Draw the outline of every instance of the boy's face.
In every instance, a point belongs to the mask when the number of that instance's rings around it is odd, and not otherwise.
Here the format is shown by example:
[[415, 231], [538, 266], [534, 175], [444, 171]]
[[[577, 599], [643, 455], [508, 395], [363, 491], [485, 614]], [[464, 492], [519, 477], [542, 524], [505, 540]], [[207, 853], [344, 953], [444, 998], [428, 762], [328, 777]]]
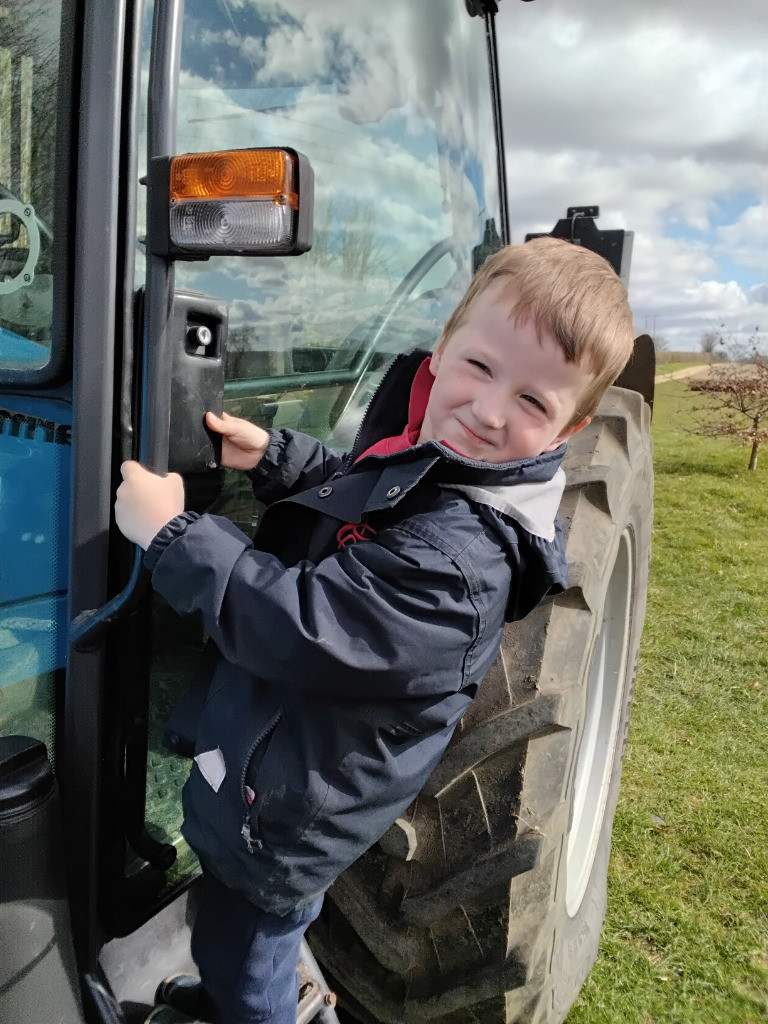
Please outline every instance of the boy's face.
[[590, 420], [568, 426], [576, 411], [578, 400], [593, 376], [575, 363], [567, 363], [558, 342], [545, 332], [540, 341], [533, 323], [516, 324], [510, 316], [510, 298], [500, 299], [505, 282], [497, 282], [476, 298], [463, 325], [454, 332], [447, 343], [442, 337], [429, 363], [434, 380], [418, 441], [441, 440], [468, 458], [499, 464], [552, 451]]

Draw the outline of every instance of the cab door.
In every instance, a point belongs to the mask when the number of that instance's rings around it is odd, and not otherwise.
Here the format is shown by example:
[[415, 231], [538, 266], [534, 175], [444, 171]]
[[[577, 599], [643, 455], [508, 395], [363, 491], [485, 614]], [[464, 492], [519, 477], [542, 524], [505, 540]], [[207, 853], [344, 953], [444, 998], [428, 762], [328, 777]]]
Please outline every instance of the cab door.
[[[500, 244], [501, 202], [491, 106], [483, 19], [469, 17], [462, 3], [392, 1], [385, 10], [354, 0], [325, 5], [255, 0], [239, 5], [187, 0], [181, 27], [173, 147], [177, 153], [260, 146], [290, 146], [306, 155], [315, 171], [314, 241], [310, 253], [289, 257], [218, 256], [201, 262], [177, 262], [173, 269], [176, 306], [194, 296], [225, 304], [227, 325], [223, 408], [267, 427], [301, 429], [340, 450], [350, 447], [369, 399], [394, 355], [418, 347], [431, 349], [480, 260]], [[123, 651], [118, 664], [136, 701], [127, 717], [142, 721], [126, 751], [125, 802], [145, 812], [147, 835], [161, 846], [143, 848], [163, 873], [160, 887], [137, 849], [129, 844], [130, 908], [145, 915], [194, 877], [198, 865], [180, 835], [180, 793], [190, 765], [162, 744], [165, 725], [199, 659], [203, 639], [196, 621], [182, 621], [156, 597], [149, 597], [131, 623], [121, 626]], [[261, 515], [243, 474], [215, 471], [188, 479], [188, 503], [228, 517], [250, 535]], [[143, 239], [143, 195], [140, 191], [137, 237]]]
[[120, 353], [132, 305], [134, 236], [126, 246], [125, 217], [130, 219], [131, 135], [123, 129], [135, 115], [129, 60], [137, 33], [138, 11], [129, 3], [85, 4], [62, 0], [11, 0], [0, 7], [0, 736], [24, 735], [44, 742], [57, 776], [64, 818], [62, 833], [49, 836], [57, 863], [66, 867], [77, 954], [82, 975], [93, 977], [98, 947], [103, 940], [98, 891], [103, 861], [103, 800], [110, 790], [105, 741], [109, 677], [103, 644], [81, 651], [70, 646], [70, 619], [107, 601], [110, 589], [109, 540], [115, 398]]
[[[398, 351], [432, 347], [479, 261], [501, 242], [502, 208], [488, 79], [484, 25], [458, 2], [393, 0], [384, 10], [357, 0], [325, 5], [254, 0], [235, 6], [222, 0], [91, 8], [83, 43], [83, 73], [90, 76], [82, 105], [77, 236], [72, 263], [74, 359], [70, 626], [64, 731], [76, 914], [82, 964], [91, 973], [107, 938], [129, 935], [171, 903], [197, 875], [197, 862], [181, 837], [181, 790], [190, 764], [163, 745], [165, 725], [199, 659], [204, 640], [197, 622], [181, 620], [152, 593], [138, 552], [116, 532], [111, 511], [122, 459], [139, 458], [161, 472], [170, 460], [184, 410], [174, 392], [175, 368], [196, 317], [226, 340], [223, 408], [269, 427], [299, 428], [340, 449], [349, 447], [375, 386]], [[203, 261], [162, 261], [147, 247], [147, 156], [251, 147], [289, 146], [308, 157], [315, 176], [314, 245], [309, 254], [287, 257], [216, 256]], [[241, 474], [198, 468], [186, 478], [188, 503], [228, 517], [249, 533], [256, 528], [260, 513]], [[107, 63], [124, 74], [106, 76]]]

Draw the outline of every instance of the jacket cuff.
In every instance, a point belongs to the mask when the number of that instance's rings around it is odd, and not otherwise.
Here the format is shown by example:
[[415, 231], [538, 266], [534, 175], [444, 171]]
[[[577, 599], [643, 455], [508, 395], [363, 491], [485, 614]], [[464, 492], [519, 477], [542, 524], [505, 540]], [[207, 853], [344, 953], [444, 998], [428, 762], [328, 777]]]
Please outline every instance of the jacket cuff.
[[281, 469], [286, 460], [286, 449], [288, 442], [287, 436], [280, 430], [268, 429], [269, 441], [266, 451], [256, 466], [252, 469], [245, 473], [255, 487], [271, 481], [279, 477]]
[[184, 533], [188, 525], [201, 517], [199, 513], [186, 511], [173, 518], [156, 534], [145, 553], [143, 563], [146, 569], [152, 574], [163, 552], [170, 543]]

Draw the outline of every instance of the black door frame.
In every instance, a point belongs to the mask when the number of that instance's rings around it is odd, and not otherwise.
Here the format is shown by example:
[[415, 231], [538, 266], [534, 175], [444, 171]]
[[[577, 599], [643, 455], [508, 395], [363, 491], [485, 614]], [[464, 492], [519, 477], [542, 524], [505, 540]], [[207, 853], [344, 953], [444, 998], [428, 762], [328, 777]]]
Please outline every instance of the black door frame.
[[[79, 66], [75, 63], [75, 97], [72, 131], [72, 171], [74, 178], [69, 266], [71, 323], [70, 338], [73, 365], [72, 490], [70, 537], [69, 620], [86, 610], [101, 607], [108, 597], [111, 510], [113, 499], [113, 428], [119, 347], [124, 330], [126, 225], [125, 191], [130, 177], [135, 125], [130, 123], [133, 111], [130, 62], [141, 5], [130, 0], [89, 0], [81, 11]], [[57, 765], [63, 805], [70, 902], [78, 966], [84, 976], [97, 971], [98, 952], [105, 938], [99, 915], [100, 885], [104, 883], [102, 811], [104, 788], [105, 707], [108, 684], [104, 640], [85, 652], [69, 645], [63, 713], [59, 729]]]

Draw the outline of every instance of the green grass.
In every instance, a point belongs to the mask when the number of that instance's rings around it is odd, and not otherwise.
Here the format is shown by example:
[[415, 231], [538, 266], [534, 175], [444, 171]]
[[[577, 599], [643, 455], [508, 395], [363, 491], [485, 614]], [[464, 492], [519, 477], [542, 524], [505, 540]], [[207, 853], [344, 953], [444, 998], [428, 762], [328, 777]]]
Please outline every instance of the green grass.
[[707, 361], [701, 358], [686, 360], [664, 361], [663, 357], [657, 362], [655, 370], [657, 375], [669, 373], [687, 368], [691, 366], [698, 366], [703, 364]]
[[748, 451], [725, 440], [699, 438], [686, 433], [684, 408], [689, 399], [684, 381], [658, 387], [653, 431], [656, 474], [654, 543], [648, 605], [632, 723], [613, 840], [608, 909], [598, 961], [568, 1019], [568, 1024], [755, 1024], [768, 1018], [768, 715], [768, 447], [755, 474], [746, 470]]

